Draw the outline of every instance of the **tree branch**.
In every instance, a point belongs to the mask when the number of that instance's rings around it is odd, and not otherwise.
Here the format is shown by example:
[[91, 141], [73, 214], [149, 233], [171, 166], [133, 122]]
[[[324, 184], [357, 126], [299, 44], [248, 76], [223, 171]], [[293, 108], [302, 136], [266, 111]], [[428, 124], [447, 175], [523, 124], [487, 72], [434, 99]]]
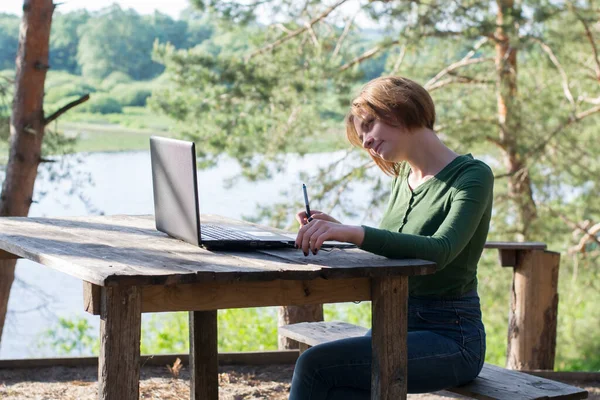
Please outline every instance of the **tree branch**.
[[297, 36], [311, 28], [315, 24], [328, 16], [332, 12], [348, 0], [340, 0], [326, 10], [320, 15], [316, 17], [305, 25], [303, 28], [299, 28], [283, 38], [279, 39], [272, 43], [253, 52], [244, 58], [246, 62], [252, 58], [258, 55], [272, 50], [278, 46]]
[[600, 112], [600, 105], [598, 105], [580, 113], [570, 116], [569, 119], [564, 122], [559, 126], [553, 130], [543, 142], [527, 154], [526, 159], [531, 157], [538, 153], [543, 151], [549, 142], [558, 134], [563, 130], [572, 124], [580, 121], [585, 118], [598, 112]]
[[452, 64], [445, 68], [441, 71], [434, 77], [427, 82], [424, 87], [428, 90], [433, 85], [444, 76], [450, 72], [467, 65], [488, 61], [492, 61], [494, 58], [482, 58], [472, 59], [472, 58], [481, 46], [489, 40], [486, 36], [475, 43], [472, 49], [460, 60]]
[[348, 21], [345, 26], [344, 29], [337, 42], [331, 57], [335, 57], [338, 54], [345, 39], [348, 34], [353, 23], [360, 10], [360, 8]]
[[306, 23], [305, 25], [307, 30], [309, 33], [313, 43], [316, 46], [314, 47], [319, 47], [319, 42], [314, 31], [309, 23]]
[[394, 64], [394, 65], [390, 74], [394, 76], [397, 72], [404, 59], [406, 52], [406, 46], [402, 46], [397, 60]]
[[591, 45], [594, 57], [596, 68], [595, 70], [596, 74], [596, 79], [600, 82], [600, 60], [598, 56], [598, 50], [594, 38], [590, 29], [584, 18], [580, 16], [576, 11], [575, 14], [579, 20], [584, 26], [586, 33], [587, 38]]
[[489, 136], [487, 136], [485, 137], [486, 141], [487, 141], [495, 145], [501, 149], [506, 151], [506, 147], [504, 143], [500, 140], [496, 138]]
[[584, 226], [587, 231], [581, 238], [577, 245], [570, 248], [568, 252], [573, 253], [578, 252], [585, 253], [585, 248], [586, 244], [592, 241], [598, 242], [598, 239], [596, 235], [600, 232], [600, 223], [598, 223], [589, 228]]
[[595, 234], [597, 232], [592, 232], [591, 230], [587, 229], [576, 222], [573, 221], [563, 214], [553, 210], [550, 206], [546, 205], [541, 206], [546, 209], [553, 215], [558, 217], [564, 221], [568, 225], [572, 228], [578, 230], [584, 234], [587, 239], [595, 242], [600, 246], [600, 239], [597, 238]]
[[58, 110], [49, 116], [44, 119], [44, 126], [46, 126], [55, 120], [63, 114], [72, 108], [86, 101], [90, 98], [90, 94], [85, 94], [78, 99], [73, 101], [62, 107]]
[[569, 87], [569, 82], [568, 77], [562, 66], [555, 55], [551, 48], [541, 40], [537, 38], [533, 38], [541, 47], [548, 55], [550, 59], [557, 69], [562, 79], [562, 85], [565, 96], [574, 109], [574, 111], [576, 107], [575, 102]]
[[426, 88], [430, 92], [439, 89], [450, 84], [458, 83], [487, 84], [493, 84], [494, 82], [479, 79], [467, 76], [458, 75], [450, 74], [455, 76], [451, 77], [453, 78], [448, 78], [443, 80], [436, 83]]
[[378, 45], [368, 50], [361, 55], [340, 67], [339, 70], [341, 72], [346, 70], [354, 65], [374, 56], [376, 54], [383, 50], [388, 48], [399, 43], [399, 40], [398, 40], [387, 43], [384, 47], [383, 45]]

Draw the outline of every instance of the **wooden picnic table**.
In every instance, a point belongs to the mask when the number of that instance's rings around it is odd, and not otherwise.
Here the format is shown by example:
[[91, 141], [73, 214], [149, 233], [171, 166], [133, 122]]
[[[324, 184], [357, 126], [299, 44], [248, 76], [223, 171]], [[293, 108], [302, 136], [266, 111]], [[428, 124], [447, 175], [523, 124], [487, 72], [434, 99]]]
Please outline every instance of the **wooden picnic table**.
[[[99, 399], [139, 399], [141, 312], [190, 311], [190, 341], [191, 399], [218, 400], [217, 345], [217, 309], [314, 304], [367, 300], [372, 300], [372, 333], [373, 353], [371, 398], [385, 400], [406, 399], [407, 354], [406, 347], [407, 325], [408, 276], [435, 273], [436, 267], [433, 262], [411, 259], [389, 259], [356, 249], [321, 250], [316, 256], [305, 257], [300, 250], [292, 249], [249, 251], [211, 251], [171, 238], [155, 229], [154, 218], [150, 216], [104, 216], [61, 218], [0, 218], [0, 258], [26, 258], [84, 280], [84, 306], [87, 312], [100, 315]], [[223, 217], [202, 215], [203, 223], [225, 221]]]

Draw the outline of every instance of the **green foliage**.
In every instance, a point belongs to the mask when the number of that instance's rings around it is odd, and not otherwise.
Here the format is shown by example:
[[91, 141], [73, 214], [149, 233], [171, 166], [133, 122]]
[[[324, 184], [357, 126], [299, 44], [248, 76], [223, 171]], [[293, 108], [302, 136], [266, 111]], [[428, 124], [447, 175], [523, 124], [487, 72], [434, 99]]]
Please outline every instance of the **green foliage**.
[[564, 256], [561, 259], [559, 287], [559, 299], [557, 347], [555, 370], [591, 371], [600, 372], [600, 343], [595, 333], [600, 319], [600, 308], [596, 306], [600, 300], [600, 272], [597, 267], [600, 258], [596, 255], [586, 255]]
[[77, 75], [64, 71], [57, 71], [49, 70], [46, 75], [45, 86], [46, 93], [51, 90], [58, 87], [69, 84], [92, 87], [95, 87], [95, 81], [86, 79], [79, 75]]
[[141, 354], [189, 353], [189, 334], [188, 313], [167, 313], [165, 314], [153, 314], [148, 322], [144, 324], [142, 331], [141, 342]]
[[[276, 308], [258, 308], [218, 310], [218, 329], [219, 333], [218, 346], [220, 352], [259, 351], [277, 349], [277, 321]], [[189, 344], [188, 313], [153, 314], [149, 323], [143, 327], [142, 352], [150, 354], [181, 352], [188, 352]]]
[[351, 303], [324, 304], [324, 321], [341, 321], [361, 326], [367, 328], [371, 328], [371, 301], [364, 301], [366, 302]]
[[142, 107], [146, 105], [147, 99], [152, 95], [152, 91], [148, 84], [144, 82], [140, 82], [135, 84], [119, 84], [112, 89], [111, 94], [116, 99], [117, 99], [122, 106], [137, 106]]
[[122, 112], [122, 107], [119, 101], [110, 95], [105, 94], [92, 95], [88, 101], [79, 106], [79, 111], [95, 113], [104, 114], [112, 114], [117, 113], [117, 114]]
[[92, 328], [85, 318], [80, 318], [72, 319], [60, 317], [55, 326], [45, 331], [38, 341], [38, 349], [43, 352], [45, 348], [50, 348], [60, 355], [86, 355], [99, 353], [99, 341], [94, 333]]
[[[157, 40], [162, 43], [170, 43], [177, 48], [188, 48], [198, 45], [210, 37], [214, 31], [210, 16], [200, 14], [194, 10], [187, 10], [182, 19], [174, 20], [167, 15], [157, 12], [151, 15], [141, 15], [133, 10], [124, 10], [116, 5], [94, 12], [84, 10], [60, 13], [60, 5], [53, 16], [50, 38], [49, 55], [49, 63], [53, 71], [64, 71], [74, 74], [83, 73], [86, 77], [103, 78], [115, 71], [125, 72], [135, 79], [146, 79], [154, 77], [162, 70], [162, 66], [153, 62], [151, 56], [152, 44]], [[17, 51], [20, 16], [0, 13], [0, 69], [14, 68], [15, 57]]]
[[79, 43], [79, 33], [82, 28], [90, 18], [90, 14], [85, 10], [81, 11], [74, 11], [66, 14], [56, 13], [53, 15], [50, 38], [50, 46], [49, 61], [53, 70], [62, 70], [74, 74], [78, 74], [80, 70], [76, 57]]
[[11, 108], [12, 88], [13, 84], [9, 74], [5, 74], [4, 71], [0, 71], [0, 142], [7, 142], [10, 134], [10, 122]]
[[18, 37], [20, 18], [15, 15], [0, 13], [0, 70], [5, 69], [13, 69], [17, 52], [18, 44]]
[[66, 83], [66, 84], [59, 86], [54, 87], [45, 93], [44, 101], [50, 104], [53, 104], [62, 101], [66, 98], [75, 97], [81, 97], [82, 95], [96, 92], [96, 88], [90, 85], [82, 83]]
[[123, 84], [128, 84], [134, 81], [127, 73], [120, 71], [114, 71], [107, 76], [102, 82], [101, 85], [103, 89], [109, 91], [113, 89], [116, 85]]
[[[254, 45], [234, 29], [222, 35], [218, 33], [203, 45], [187, 51], [177, 50], [171, 46], [155, 46], [155, 58], [166, 65], [172, 84], [159, 91], [151, 100], [151, 106], [182, 122], [180, 126], [184, 136], [203, 142], [200, 156], [204, 166], [213, 164], [220, 155], [225, 153], [237, 159], [244, 168], [244, 176], [250, 179], [268, 177], [273, 171], [266, 167], [269, 161], [277, 160], [282, 151], [293, 149], [301, 154], [306, 152], [304, 144], [327, 129], [327, 123], [319, 117], [320, 109], [317, 98], [329, 93], [334, 96], [347, 96], [346, 77], [351, 77], [356, 73], [349, 71], [333, 80], [326, 77], [331, 69], [330, 59], [319, 55], [319, 49], [308, 49], [299, 60], [292, 56], [297, 50], [295, 46], [283, 46], [271, 57], [257, 57], [250, 63], [241, 56], [253, 50]], [[258, 30], [253, 41], [271, 40], [269, 34]], [[257, 153], [265, 156], [259, 160], [254, 158]]]
[[[115, 4], [94, 14], [78, 29], [77, 55], [76, 59], [83, 76], [101, 79], [116, 71], [125, 73], [135, 80], [143, 80], [152, 78], [161, 73], [164, 67], [153, 61], [151, 55], [154, 42], [168, 43], [177, 48], [183, 48], [200, 43], [211, 35], [212, 31], [207, 20], [201, 20], [206, 26], [200, 28], [194, 19], [192, 24], [186, 20], [174, 20], [169, 16], [157, 12], [148, 16], [143, 16], [132, 10], [124, 10]], [[73, 40], [71, 45], [75, 45]]]
[[[143, 18], [132, 10], [123, 10], [116, 4], [89, 20], [81, 34], [78, 49], [77, 58], [83, 76], [101, 79], [105, 78], [113, 71], [121, 71], [136, 79], [142, 79], [149, 78], [161, 72], [161, 68], [152, 62], [149, 55], [152, 47], [153, 33], [150, 25], [146, 24]], [[125, 64], [123, 60], [129, 60]]]

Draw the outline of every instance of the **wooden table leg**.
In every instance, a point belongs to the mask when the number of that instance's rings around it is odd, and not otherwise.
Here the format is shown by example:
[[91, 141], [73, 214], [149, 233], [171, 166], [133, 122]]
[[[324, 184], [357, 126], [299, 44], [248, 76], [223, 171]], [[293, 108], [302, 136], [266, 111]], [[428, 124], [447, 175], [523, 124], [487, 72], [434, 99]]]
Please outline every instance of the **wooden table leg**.
[[101, 292], [100, 354], [99, 359], [99, 400], [139, 400], [140, 352], [141, 316], [141, 296], [138, 287], [120, 287], [102, 287]]
[[218, 351], [217, 328], [217, 310], [213, 311], [193, 311], [189, 312], [190, 354], [189, 362], [191, 379], [190, 388], [190, 396], [191, 400], [218, 400]]
[[407, 396], [407, 327], [408, 305], [408, 277], [393, 277], [389, 278], [375, 278], [371, 280], [372, 310], [372, 352], [371, 399], [390, 400], [405, 400]]

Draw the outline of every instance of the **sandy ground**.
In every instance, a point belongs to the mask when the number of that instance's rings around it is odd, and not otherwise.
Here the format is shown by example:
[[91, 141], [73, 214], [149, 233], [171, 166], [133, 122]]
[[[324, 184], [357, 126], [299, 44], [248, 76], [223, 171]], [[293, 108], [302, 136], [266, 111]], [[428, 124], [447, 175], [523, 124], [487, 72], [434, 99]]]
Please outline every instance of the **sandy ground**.
[[[80, 400], [97, 399], [97, 367], [49, 367], [47, 368], [15, 369], [14, 370], [0, 369], [0, 399], [5, 400], [29, 399], [44, 400], [62, 399], [67, 400]], [[293, 365], [271, 365], [267, 366], [228, 366], [219, 368], [220, 400], [249, 400], [258, 399], [281, 400], [287, 399], [293, 369]], [[145, 367], [141, 369], [140, 399], [189, 399], [189, 374], [184, 366], [176, 378], [166, 367]], [[463, 399], [467, 398], [445, 392], [438, 392], [431, 394], [409, 395], [409, 400], [434, 400]], [[589, 382], [582, 384], [565, 382], [586, 388], [590, 393], [589, 399], [600, 400], [600, 382]]]

